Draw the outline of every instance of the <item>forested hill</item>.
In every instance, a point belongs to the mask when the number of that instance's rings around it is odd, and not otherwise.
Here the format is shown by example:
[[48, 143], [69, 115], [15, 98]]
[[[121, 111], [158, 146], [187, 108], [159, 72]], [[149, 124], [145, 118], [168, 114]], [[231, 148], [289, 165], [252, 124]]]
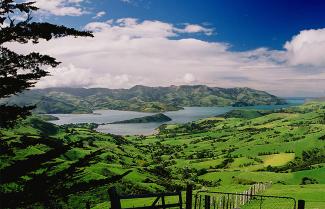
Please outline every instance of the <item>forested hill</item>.
[[94, 88], [87, 89], [85, 88], [52, 88], [32, 90], [10, 98], [6, 101], [11, 104], [24, 105], [37, 104], [36, 112], [41, 113], [89, 113], [96, 109], [128, 110], [146, 112], [160, 112], [172, 110], [178, 110], [186, 106], [225, 106], [229, 105], [236, 106], [262, 105], [275, 104], [284, 104], [285, 101], [269, 93], [248, 88], [228, 88], [210, 87], [202, 85], [188, 86], [190, 85], [163, 87], [150, 87], [137, 85], [129, 89], [116, 89]]

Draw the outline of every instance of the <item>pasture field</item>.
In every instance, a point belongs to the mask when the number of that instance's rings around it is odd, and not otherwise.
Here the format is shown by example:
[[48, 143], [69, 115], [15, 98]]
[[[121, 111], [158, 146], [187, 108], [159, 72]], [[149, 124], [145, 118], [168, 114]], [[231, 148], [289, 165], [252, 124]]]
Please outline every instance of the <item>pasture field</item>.
[[325, 185], [323, 184], [316, 184], [318, 185], [312, 184], [314, 185], [274, 185], [269, 189], [262, 194], [268, 195], [287, 196], [292, 197], [296, 199], [302, 199], [306, 201], [306, 209], [320, 209], [325, 208], [325, 202], [324, 198], [325, 192]]
[[[173, 124], [160, 126], [158, 133], [150, 136], [120, 136], [95, 132], [90, 124], [84, 124], [57, 126], [44, 121], [37, 116], [33, 116], [21, 122], [12, 129], [0, 129], [1, 147], [1, 162], [0, 166], [1, 176], [0, 192], [5, 204], [3, 207], [26, 208], [47, 208], [54, 204], [62, 208], [84, 208], [86, 202], [90, 202], [92, 207], [101, 208], [108, 203], [107, 188], [114, 186], [120, 194], [153, 193], [180, 190], [184, 190], [187, 184], [193, 184], [196, 190], [208, 189], [213, 191], [234, 192], [242, 192], [255, 183], [272, 181], [272, 187], [264, 192], [265, 195], [291, 196], [298, 199], [306, 199], [308, 209], [325, 208], [325, 103], [310, 102], [304, 105], [261, 114], [256, 113], [252, 110], [243, 114], [230, 112], [225, 116], [218, 116], [185, 124]], [[132, 204], [147, 204], [144, 200], [134, 200]], [[128, 201], [122, 204], [131, 205]]]

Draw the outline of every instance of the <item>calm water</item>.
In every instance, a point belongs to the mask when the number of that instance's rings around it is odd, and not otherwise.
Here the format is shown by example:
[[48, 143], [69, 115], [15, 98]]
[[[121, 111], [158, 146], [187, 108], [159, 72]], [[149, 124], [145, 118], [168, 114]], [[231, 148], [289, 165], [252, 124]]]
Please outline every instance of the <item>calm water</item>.
[[[73, 123], [96, 123], [100, 124], [107, 123], [124, 120], [151, 115], [153, 113], [145, 113], [129, 111], [103, 110], [99, 110], [94, 112], [94, 114], [52, 114], [60, 119], [52, 122], [58, 125]], [[166, 112], [164, 114], [168, 116], [173, 120], [167, 123], [184, 123], [218, 115], [223, 114], [231, 110], [236, 109], [240, 109], [235, 107], [185, 107], [183, 110]], [[139, 124], [114, 124], [100, 125], [96, 130], [105, 133], [111, 133], [119, 135], [145, 135], [152, 134], [156, 128], [164, 123], [141, 123]], [[302, 99], [288, 99], [289, 105], [268, 105], [260, 106], [242, 107], [245, 109], [252, 109], [269, 110], [282, 108], [294, 105], [298, 105], [303, 103], [305, 101]]]

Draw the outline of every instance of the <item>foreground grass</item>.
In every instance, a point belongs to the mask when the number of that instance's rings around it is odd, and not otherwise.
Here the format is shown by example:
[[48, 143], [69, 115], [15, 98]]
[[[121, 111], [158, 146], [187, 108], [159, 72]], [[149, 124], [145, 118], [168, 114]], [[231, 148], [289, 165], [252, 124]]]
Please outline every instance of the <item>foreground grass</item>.
[[325, 208], [325, 186], [324, 184], [321, 184], [317, 185], [274, 185], [269, 189], [262, 194], [268, 195], [285, 196], [287, 196], [292, 197], [298, 200], [300, 199], [306, 201], [306, 209], [320, 209]]

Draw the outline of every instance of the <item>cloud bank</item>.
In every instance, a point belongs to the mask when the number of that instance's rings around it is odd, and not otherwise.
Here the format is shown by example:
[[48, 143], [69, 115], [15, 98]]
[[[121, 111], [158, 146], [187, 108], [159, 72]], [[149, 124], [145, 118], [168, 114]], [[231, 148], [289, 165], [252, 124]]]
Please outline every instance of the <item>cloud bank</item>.
[[215, 30], [203, 26], [190, 24], [180, 27], [164, 22], [152, 20], [141, 21], [131, 18], [116, 19], [102, 22], [92, 22], [86, 25], [85, 29], [94, 31], [95, 38], [73, 38], [69, 37], [55, 40], [49, 42], [43, 41], [37, 45], [27, 44], [29, 45], [12, 44], [8, 47], [23, 53], [32, 50], [48, 54], [58, 58], [62, 63], [59, 68], [51, 70], [52, 76], [43, 79], [38, 83], [37, 88], [64, 86], [89, 87], [126, 88], [139, 84], [153, 86], [162, 86], [188, 84], [203, 84], [222, 87], [249, 87], [267, 91], [281, 96], [300, 95], [318, 96], [324, 94], [325, 86], [325, 58], [324, 29], [302, 31], [286, 43], [283, 50], [272, 50], [264, 48], [241, 52], [230, 51], [230, 44], [218, 42], [209, 42], [193, 38], [184, 38], [183, 34], [189, 35], [198, 33], [209, 35]]
[[[81, 5], [81, 3], [85, 2], [87, 0], [34, 0], [36, 6], [40, 9], [40, 13], [43, 14], [47, 15], [64, 16], [80, 16], [87, 13], [87, 12]], [[29, 2], [29, 0], [26, 1]]]

